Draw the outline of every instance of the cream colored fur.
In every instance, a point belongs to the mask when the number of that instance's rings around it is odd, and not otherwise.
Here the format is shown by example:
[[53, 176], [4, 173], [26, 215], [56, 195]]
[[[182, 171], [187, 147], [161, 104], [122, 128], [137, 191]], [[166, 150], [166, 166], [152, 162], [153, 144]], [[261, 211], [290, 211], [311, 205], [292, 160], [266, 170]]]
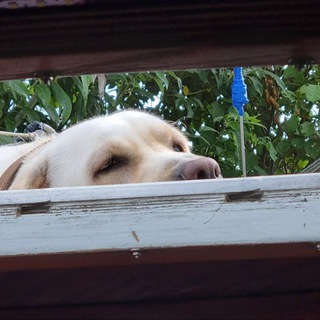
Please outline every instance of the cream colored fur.
[[127, 111], [116, 113], [107, 117], [97, 117], [74, 126], [55, 136], [45, 144], [44, 140], [13, 146], [5, 146], [0, 148], [0, 176], [8, 166], [22, 155], [26, 156], [20, 169], [17, 173], [10, 189], [22, 189], [52, 187], [79, 186], [144, 182], [176, 180], [179, 168], [184, 162], [199, 158], [190, 152], [187, 139], [179, 130], [157, 117], [138, 111]]

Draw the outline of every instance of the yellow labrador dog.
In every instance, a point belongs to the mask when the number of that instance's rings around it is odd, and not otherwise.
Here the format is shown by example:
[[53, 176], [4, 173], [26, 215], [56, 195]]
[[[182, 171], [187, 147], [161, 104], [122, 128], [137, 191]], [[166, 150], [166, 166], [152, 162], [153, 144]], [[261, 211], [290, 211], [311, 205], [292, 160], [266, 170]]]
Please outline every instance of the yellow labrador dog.
[[70, 128], [59, 134], [33, 142], [15, 145], [4, 146], [0, 148], [0, 189], [25, 189], [55, 187], [78, 186], [118, 184], [178, 180], [211, 179], [221, 177], [219, 166], [215, 160], [195, 155], [190, 152], [187, 139], [179, 130], [157, 117], [144, 112], [136, 111], [122, 111], [107, 117], [97, 117], [81, 123]]

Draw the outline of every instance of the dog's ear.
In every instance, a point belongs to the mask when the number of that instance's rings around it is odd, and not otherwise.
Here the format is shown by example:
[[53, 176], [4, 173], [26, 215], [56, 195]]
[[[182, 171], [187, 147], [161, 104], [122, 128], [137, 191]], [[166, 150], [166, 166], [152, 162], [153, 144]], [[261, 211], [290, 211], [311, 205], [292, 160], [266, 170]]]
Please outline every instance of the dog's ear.
[[10, 187], [9, 186], [9, 190], [24, 189], [34, 189], [45, 188], [49, 186], [47, 175], [47, 162], [44, 156], [41, 156], [35, 159], [33, 156], [31, 160], [29, 156], [24, 163], [21, 164], [20, 168], [16, 174]]

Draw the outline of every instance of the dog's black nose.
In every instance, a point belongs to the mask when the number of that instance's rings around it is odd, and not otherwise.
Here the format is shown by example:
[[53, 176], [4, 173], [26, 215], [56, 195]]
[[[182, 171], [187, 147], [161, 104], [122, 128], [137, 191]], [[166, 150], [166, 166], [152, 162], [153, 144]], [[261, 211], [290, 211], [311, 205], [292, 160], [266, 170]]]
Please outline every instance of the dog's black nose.
[[199, 158], [192, 160], [187, 161], [183, 166], [180, 174], [179, 178], [185, 180], [207, 179], [211, 179], [222, 178], [220, 168], [218, 164], [215, 160], [208, 158], [203, 157], [199, 157]]

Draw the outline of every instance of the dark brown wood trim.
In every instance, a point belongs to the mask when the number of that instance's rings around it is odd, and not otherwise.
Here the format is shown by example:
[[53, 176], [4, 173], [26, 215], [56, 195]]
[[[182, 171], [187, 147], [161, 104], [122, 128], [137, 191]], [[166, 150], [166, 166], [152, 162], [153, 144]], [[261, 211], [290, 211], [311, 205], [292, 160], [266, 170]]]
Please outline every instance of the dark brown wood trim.
[[318, 319], [320, 312], [320, 292], [307, 292], [305, 293], [294, 293], [268, 296], [240, 297], [213, 299], [169, 301], [130, 303], [92, 305], [44, 307], [28, 308], [0, 309], [0, 318], [3, 319], [98, 319], [247, 319], [288, 319], [292, 320], [297, 319]]
[[220, 67], [239, 65], [258, 65], [318, 62], [320, 57], [319, 22], [320, 2], [315, 0], [299, 1], [270, 0], [244, 1], [231, 0], [227, 1], [190, 1], [140, 1], [128, 0], [119, 2], [111, 0], [107, 1], [90, 1], [84, 6], [37, 8], [0, 11], [0, 70], [0, 79], [21, 78], [39, 76], [62, 75], [86, 73], [104, 73], [148, 70]]
[[305, 258], [320, 257], [320, 252], [317, 243], [276, 243], [278, 244], [233, 245], [181, 247], [163, 248], [139, 250], [106, 251], [76, 252], [56, 254], [25, 255], [13, 256], [4, 256], [0, 257], [0, 272], [31, 270], [63, 269], [80, 268], [120, 266], [152, 264], [166, 264], [190, 262], [254, 260], [288, 258]]

